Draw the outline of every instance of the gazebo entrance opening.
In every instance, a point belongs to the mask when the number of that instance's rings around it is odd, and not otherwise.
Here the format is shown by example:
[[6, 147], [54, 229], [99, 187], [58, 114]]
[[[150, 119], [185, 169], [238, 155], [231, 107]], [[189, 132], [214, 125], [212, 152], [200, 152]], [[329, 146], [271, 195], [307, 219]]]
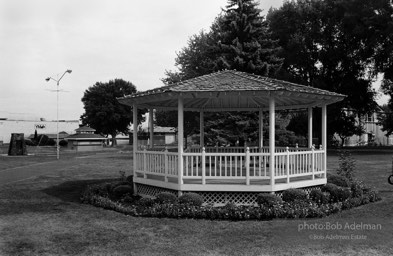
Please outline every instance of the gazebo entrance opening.
[[[232, 196], [242, 199], [232, 201], [240, 203], [247, 203], [258, 192], [276, 192], [291, 188], [303, 188], [321, 185], [326, 183], [326, 113], [327, 105], [342, 100], [344, 96], [339, 94], [300, 85], [253, 75], [237, 71], [227, 70], [199, 77], [182, 82], [148, 91], [134, 94], [118, 99], [121, 103], [133, 106], [133, 130], [137, 132], [137, 108], [148, 108], [150, 113], [149, 117], [150, 127], [153, 127], [153, 109], [178, 110], [178, 146], [176, 152], [165, 150], [158, 150], [153, 148], [153, 129], [150, 129], [150, 148], [141, 150], [137, 144], [137, 133], [133, 134], [134, 143], [133, 150], [133, 170], [135, 186], [139, 193], [153, 195], [161, 191], [196, 192], [203, 194], [206, 199], [216, 202]], [[203, 120], [206, 111], [259, 111], [259, 138], [257, 147], [204, 147]], [[282, 109], [308, 109], [308, 148], [275, 147], [275, 111]], [[183, 139], [184, 110], [201, 112], [201, 147], [184, 150]], [[314, 107], [322, 107], [322, 146], [317, 148], [312, 145], [312, 111]], [[263, 111], [269, 111], [269, 147], [263, 147]]]

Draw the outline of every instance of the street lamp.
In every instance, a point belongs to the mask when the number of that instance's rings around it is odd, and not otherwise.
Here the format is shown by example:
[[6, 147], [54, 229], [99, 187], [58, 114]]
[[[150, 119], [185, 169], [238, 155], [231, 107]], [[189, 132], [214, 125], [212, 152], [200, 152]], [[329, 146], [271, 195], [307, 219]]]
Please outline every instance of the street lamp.
[[60, 152], [59, 143], [59, 85], [60, 81], [64, 76], [66, 73], [70, 73], [73, 71], [69, 69], [67, 69], [59, 79], [55, 79], [51, 77], [46, 78], [45, 80], [48, 82], [51, 80], [55, 81], [57, 84], [57, 91], [56, 89], [57, 95], [57, 133], [56, 131], [57, 135], [56, 145], [57, 149], [57, 160], [59, 160], [59, 150]]

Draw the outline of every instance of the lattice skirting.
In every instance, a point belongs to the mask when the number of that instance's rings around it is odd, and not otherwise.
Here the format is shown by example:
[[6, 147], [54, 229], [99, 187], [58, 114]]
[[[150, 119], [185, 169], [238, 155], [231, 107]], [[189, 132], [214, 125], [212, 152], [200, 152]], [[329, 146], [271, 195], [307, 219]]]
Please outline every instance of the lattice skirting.
[[[206, 204], [224, 205], [230, 202], [239, 205], [248, 205], [255, 204], [258, 194], [265, 193], [268, 192], [219, 192], [208, 191], [204, 192], [192, 192], [199, 194], [203, 197]], [[154, 197], [158, 194], [163, 192], [167, 192], [172, 193], [177, 195], [178, 191], [164, 188], [147, 185], [141, 184], [136, 184], [137, 188], [138, 194], [148, 196]], [[320, 186], [311, 186], [313, 187], [300, 188], [304, 190], [308, 195], [312, 189], [320, 189]], [[275, 192], [276, 196], [282, 197], [282, 191]], [[187, 193], [190, 191], [183, 191], [183, 193]]]

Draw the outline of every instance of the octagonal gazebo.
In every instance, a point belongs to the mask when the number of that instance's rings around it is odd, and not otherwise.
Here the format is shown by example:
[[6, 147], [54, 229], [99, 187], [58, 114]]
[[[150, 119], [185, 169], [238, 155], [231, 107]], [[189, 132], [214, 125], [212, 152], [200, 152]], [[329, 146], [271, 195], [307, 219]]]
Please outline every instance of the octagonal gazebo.
[[[133, 107], [133, 171], [135, 187], [140, 194], [153, 195], [163, 191], [170, 191], [179, 193], [194, 192], [202, 194], [207, 202], [222, 203], [230, 201], [237, 203], [251, 203], [259, 192], [276, 192], [291, 188], [306, 188], [326, 184], [326, 148], [327, 144], [326, 125], [327, 116], [326, 109], [328, 105], [342, 100], [346, 96], [315, 88], [232, 70], [225, 70], [162, 87], [126, 96], [118, 99], [122, 103]], [[259, 139], [257, 147], [204, 147], [204, 111], [259, 111]], [[144, 149], [138, 148], [137, 137], [137, 109], [149, 109], [149, 117], [150, 127], [153, 127], [153, 109], [178, 110], [178, 146], [176, 152], [154, 148], [153, 129], [150, 129], [150, 147]], [[308, 148], [275, 147], [275, 111], [285, 109], [308, 109]], [[184, 150], [183, 125], [184, 111], [198, 111], [200, 115], [200, 147]], [[322, 107], [322, 145], [316, 148], [312, 144], [312, 108]], [[269, 113], [269, 146], [263, 147], [263, 111]]]

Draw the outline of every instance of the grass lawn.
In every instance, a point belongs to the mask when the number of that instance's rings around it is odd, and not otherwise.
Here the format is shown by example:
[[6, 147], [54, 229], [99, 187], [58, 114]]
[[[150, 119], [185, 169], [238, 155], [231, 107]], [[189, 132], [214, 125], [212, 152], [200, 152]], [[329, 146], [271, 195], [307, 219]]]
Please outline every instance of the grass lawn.
[[[393, 151], [352, 153], [357, 162], [356, 177], [379, 189], [384, 200], [320, 219], [253, 221], [238, 222], [180, 219], [137, 218], [79, 203], [80, 193], [87, 184], [103, 179], [117, 178], [120, 171], [130, 170], [132, 162], [130, 153], [118, 153], [112, 152], [93, 155], [68, 155], [57, 162], [48, 164], [46, 171], [46, 164], [36, 164], [55, 160], [47, 157], [24, 157], [16, 158], [0, 157], [0, 176], [12, 167], [27, 168], [33, 173], [37, 168], [38, 175], [15, 182], [5, 184], [0, 186], [0, 255], [393, 255], [393, 187], [387, 183], [387, 178], [391, 171], [391, 159]], [[345, 228], [352, 223], [359, 224], [380, 224], [376, 230], [352, 230]], [[332, 171], [338, 167], [338, 157], [333, 153], [328, 156], [328, 168]]]

